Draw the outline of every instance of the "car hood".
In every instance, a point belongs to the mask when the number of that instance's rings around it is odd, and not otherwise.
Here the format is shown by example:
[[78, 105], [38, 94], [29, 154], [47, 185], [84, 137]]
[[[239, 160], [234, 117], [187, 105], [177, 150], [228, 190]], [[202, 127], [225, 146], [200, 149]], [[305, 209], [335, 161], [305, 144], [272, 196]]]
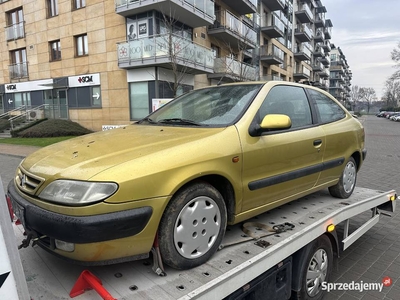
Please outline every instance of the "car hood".
[[195, 141], [198, 142], [206, 138], [217, 134], [225, 130], [225, 128], [202, 128], [167, 126], [130, 125], [125, 127], [87, 135], [62, 142], [46, 147], [35, 152], [29, 156], [22, 162], [21, 167], [26, 171], [37, 176], [41, 177], [46, 181], [51, 181], [60, 178], [68, 178], [80, 180], [88, 180], [101, 172], [125, 162], [134, 160], [143, 157], [151, 157], [152, 154], [171, 148], [175, 150], [180, 147]]

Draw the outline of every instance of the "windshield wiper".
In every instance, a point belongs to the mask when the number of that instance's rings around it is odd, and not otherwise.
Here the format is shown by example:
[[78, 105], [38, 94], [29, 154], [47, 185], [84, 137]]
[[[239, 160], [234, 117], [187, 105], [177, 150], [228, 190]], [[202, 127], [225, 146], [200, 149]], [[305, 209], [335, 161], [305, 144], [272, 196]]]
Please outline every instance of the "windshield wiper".
[[156, 124], [159, 123], [155, 121], [148, 117], [145, 117], [145, 118], [139, 121], [138, 123], [140, 124], [144, 122], [147, 122], [152, 124]]
[[163, 119], [158, 121], [158, 123], [169, 124], [178, 124], [187, 125], [204, 126], [209, 126], [207, 125], [201, 124], [197, 122], [191, 120], [179, 118], [171, 118], [167, 119]]

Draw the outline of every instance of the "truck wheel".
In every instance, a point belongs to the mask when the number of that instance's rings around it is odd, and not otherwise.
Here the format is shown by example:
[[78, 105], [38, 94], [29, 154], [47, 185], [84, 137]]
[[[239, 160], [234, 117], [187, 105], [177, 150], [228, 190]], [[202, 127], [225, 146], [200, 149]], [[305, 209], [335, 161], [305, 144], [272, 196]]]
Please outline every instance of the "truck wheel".
[[301, 289], [294, 298], [304, 300], [317, 300], [322, 299], [324, 292], [322, 289], [322, 282], [328, 282], [331, 273], [333, 261], [333, 253], [331, 243], [329, 239], [326, 235], [321, 235], [314, 243], [308, 254], [306, 258], [305, 256], [306, 262], [305, 266], [301, 272], [302, 279], [301, 282]]
[[332, 196], [337, 198], [341, 198], [344, 199], [350, 197], [354, 189], [356, 184], [357, 174], [357, 165], [353, 157], [350, 157], [350, 158], [346, 164], [338, 183], [336, 185], [329, 187], [329, 191]]
[[207, 183], [203, 182], [199, 182], [188, 186], [176, 194], [171, 200], [166, 209], [160, 222], [159, 231], [159, 243], [162, 257], [164, 262], [170, 266], [177, 269], [189, 269], [200, 265], [206, 262], [217, 250], [225, 233], [227, 218], [227, 214], [224, 200], [220, 193], [214, 187]]

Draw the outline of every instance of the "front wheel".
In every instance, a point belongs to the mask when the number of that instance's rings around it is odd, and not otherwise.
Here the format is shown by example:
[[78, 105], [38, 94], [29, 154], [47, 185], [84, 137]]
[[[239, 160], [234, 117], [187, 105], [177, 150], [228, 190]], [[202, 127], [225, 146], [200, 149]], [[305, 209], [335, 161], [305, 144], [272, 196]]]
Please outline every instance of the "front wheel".
[[172, 198], [165, 211], [161, 220], [159, 228], [159, 243], [162, 257], [164, 262], [170, 266], [177, 269], [189, 269], [200, 265], [206, 262], [217, 250], [225, 233], [227, 218], [227, 214], [225, 204], [222, 196], [214, 187], [207, 183], [203, 182], [199, 182], [188, 186], [180, 191]]
[[352, 194], [356, 184], [357, 174], [357, 165], [353, 157], [350, 157], [348, 161], [345, 166], [345, 167], [337, 184], [331, 187], [329, 187], [329, 191], [332, 196], [338, 198], [346, 199], [347, 198]]

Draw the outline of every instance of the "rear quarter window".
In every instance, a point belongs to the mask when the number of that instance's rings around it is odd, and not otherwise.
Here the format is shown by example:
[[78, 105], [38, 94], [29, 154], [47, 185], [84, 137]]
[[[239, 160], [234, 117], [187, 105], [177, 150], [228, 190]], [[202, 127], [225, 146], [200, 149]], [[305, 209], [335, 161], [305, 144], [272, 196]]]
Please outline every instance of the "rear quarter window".
[[320, 122], [324, 124], [325, 123], [329, 123], [337, 121], [346, 117], [346, 113], [334, 100], [320, 92], [310, 89], [306, 89], [314, 102], [320, 118]]

